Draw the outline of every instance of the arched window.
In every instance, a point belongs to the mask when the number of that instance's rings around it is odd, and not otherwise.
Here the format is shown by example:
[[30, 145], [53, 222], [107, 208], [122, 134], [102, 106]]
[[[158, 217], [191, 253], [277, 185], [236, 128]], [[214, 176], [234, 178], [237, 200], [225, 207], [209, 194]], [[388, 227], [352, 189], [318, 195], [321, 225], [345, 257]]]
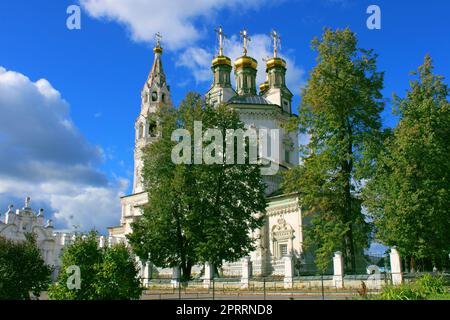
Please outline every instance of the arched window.
[[153, 137], [157, 136], [157, 126], [155, 121], [153, 120], [152, 119], [149, 123], [148, 130], [148, 134]]
[[142, 138], [144, 134], [144, 127], [142, 123], [139, 124], [138, 133], [138, 138]]
[[157, 101], [157, 93], [158, 92], [154, 91], [152, 93], [152, 100], [153, 102]]
[[160, 98], [162, 98], [162, 102], [165, 103], [166, 101], [165, 102], [166, 98], [165, 100], [166, 96], [165, 93], [162, 93], [162, 97]]

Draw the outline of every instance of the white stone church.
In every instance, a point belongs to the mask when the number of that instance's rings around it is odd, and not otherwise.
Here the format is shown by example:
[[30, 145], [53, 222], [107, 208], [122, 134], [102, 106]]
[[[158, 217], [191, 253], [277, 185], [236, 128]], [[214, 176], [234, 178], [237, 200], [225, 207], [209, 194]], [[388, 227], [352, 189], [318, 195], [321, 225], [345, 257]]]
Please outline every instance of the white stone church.
[[[267, 80], [259, 86], [259, 93], [256, 82], [257, 66], [258, 62], [247, 53], [247, 43], [248, 39], [246, 31], [241, 32], [243, 39], [243, 55], [232, 63], [230, 58], [223, 54], [223, 33], [219, 29], [219, 51], [212, 61], [212, 84], [205, 96], [207, 102], [213, 105], [224, 103], [238, 112], [244, 124], [252, 128], [280, 129], [278, 154], [271, 154], [271, 161], [276, 161], [281, 171], [290, 169], [298, 164], [298, 137], [294, 134], [284, 132], [281, 125], [294, 116], [292, 112], [292, 94], [286, 85], [285, 77], [287, 69], [286, 61], [278, 56], [278, 36], [273, 32], [274, 46], [273, 57], [265, 61]], [[296, 194], [284, 194], [279, 190], [280, 174], [264, 176], [268, 204], [265, 214], [265, 225], [253, 235], [257, 240], [257, 248], [250, 256], [253, 275], [284, 274], [283, 256], [292, 256], [300, 259], [303, 250], [302, 215]], [[132, 194], [122, 197], [120, 225], [108, 228], [110, 237], [124, 238], [131, 231], [131, 223], [142, 213], [141, 208], [148, 200], [142, 179], [143, 157], [142, 148], [158, 139], [156, 112], [163, 105], [172, 105], [169, 86], [163, 68], [162, 58], [163, 50], [158, 37], [154, 52], [154, 62], [141, 93], [141, 109], [135, 123], [134, 179]], [[222, 269], [225, 275], [239, 276], [242, 269], [240, 263], [225, 263]], [[234, 71], [236, 89], [231, 85], [231, 71]], [[161, 275], [171, 273], [171, 270], [156, 270]]]

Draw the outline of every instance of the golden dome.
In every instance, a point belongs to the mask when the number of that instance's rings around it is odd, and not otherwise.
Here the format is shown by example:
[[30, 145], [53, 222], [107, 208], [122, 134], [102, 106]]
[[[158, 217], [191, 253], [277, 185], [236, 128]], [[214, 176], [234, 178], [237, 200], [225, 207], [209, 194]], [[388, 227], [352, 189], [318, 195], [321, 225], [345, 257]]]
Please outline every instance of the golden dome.
[[254, 59], [250, 57], [246, 56], [241, 56], [243, 57], [238, 58], [234, 63], [236, 69], [244, 68], [245, 67], [250, 68], [257, 69], [257, 61]]
[[268, 90], [269, 86], [268, 81], [264, 81], [266, 82], [261, 83], [259, 88], [260, 90], [260, 92], [264, 92]]
[[268, 60], [267, 60], [266, 64], [266, 68], [267, 70], [272, 68], [275, 67], [279, 67], [286, 68], [286, 61], [280, 58], [272, 58]]
[[163, 48], [161, 47], [155, 47], [153, 50], [154, 53], [158, 53], [162, 54], [163, 50]]
[[231, 66], [231, 62], [230, 58], [229, 58], [225, 56], [217, 56], [217, 57], [213, 59], [212, 64], [213, 67], [219, 65], [227, 65]]

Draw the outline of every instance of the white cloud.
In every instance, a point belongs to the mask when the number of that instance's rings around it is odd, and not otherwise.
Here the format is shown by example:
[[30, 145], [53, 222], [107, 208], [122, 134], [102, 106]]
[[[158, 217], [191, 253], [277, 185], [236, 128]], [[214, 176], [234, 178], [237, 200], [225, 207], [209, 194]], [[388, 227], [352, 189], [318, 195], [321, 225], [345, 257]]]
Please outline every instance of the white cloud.
[[[71, 227], [70, 217], [85, 230], [95, 226], [102, 232], [106, 226], [117, 223], [120, 214], [119, 197], [126, 189], [125, 181], [119, 178], [111, 180], [102, 172], [97, 169], [98, 165], [105, 160], [104, 152], [100, 147], [90, 144], [79, 131], [69, 116], [69, 105], [45, 78], [34, 82], [21, 73], [7, 70], [0, 66], [0, 149], [2, 153], [0, 160], [0, 202], [31, 196], [33, 201], [50, 209], [57, 225], [64, 227]], [[48, 212], [46, 218], [51, 218]]]
[[[197, 82], [212, 81], [211, 62], [214, 55], [213, 50], [208, 50], [198, 47], [187, 48], [182, 54], [177, 63], [179, 66], [183, 66], [189, 69]], [[248, 55], [256, 59], [258, 63], [257, 83], [260, 84], [266, 80], [265, 59], [273, 56], [272, 41], [268, 35], [260, 34], [251, 35], [251, 40], [249, 46]], [[288, 86], [294, 94], [299, 94], [300, 87], [304, 82], [304, 77], [305, 73], [303, 69], [295, 63], [295, 59], [288, 55], [283, 54], [283, 50], [280, 55], [286, 60], [287, 64], [286, 82]], [[224, 54], [230, 57], [233, 61], [243, 54], [242, 49], [242, 43], [236, 35], [230, 38], [225, 40], [224, 49]]]
[[196, 47], [192, 47], [187, 49], [182, 53], [177, 61], [176, 66], [182, 66], [187, 67], [192, 73], [197, 83], [211, 80], [212, 74], [210, 68], [210, 62], [211, 64], [213, 54], [202, 48]]
[[95, 227], [97, 230], [104, 231], [105, 227], [117, 225], [119, 221], [120, 207], [119, 197], [124, 195], [123, 191], [127, 189], [128, 185], [128, 181], [124, 179], [120, 179], [115, 187], [97, 187], [85, 186], [74, 191], [74, 194], [68, 194], [55, 192], [51, 194], [50, 201], [53, 208], [59, 208], [55, 214], [55, 218], [63, 222], [67, 225], [74, 224], [79, 225], [84, 229]]
[[164, 43], [170, 49], [176, 49], [183, 48], [201, 38], [205, 25], [211, 23], [213, 17], [221, 10], [227, 9], [234, 10], [239, 10], [241, 14], [243, 10], [252, 10], [270, 4], [272, 5], [281, 2], [281, 0], [247, 0], [244, 2], [239, 0], [123, 0], [79, 0], [84, 9], [94, 18], [105, 19], [118, 22], [126, 26], [133, 40], [137, 41], [148, 42], [153, 41], [155, 32], [162, 32]]

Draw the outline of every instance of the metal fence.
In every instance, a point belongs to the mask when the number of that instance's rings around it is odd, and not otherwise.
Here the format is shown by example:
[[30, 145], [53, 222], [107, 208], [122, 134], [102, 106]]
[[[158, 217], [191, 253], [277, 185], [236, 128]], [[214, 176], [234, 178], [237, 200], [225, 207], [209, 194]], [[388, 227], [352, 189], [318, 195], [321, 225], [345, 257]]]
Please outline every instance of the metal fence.
[[[304, 300], [319, 299], [327, 300], [332, 299], [353, 299], [361, 294], [360, 287], [339, 289], [332, 285], [333, 276], [329, 275], [319, 275], [317, 276], [302, 276], [293, 278], [292, 286], [286, 289], [283, 277], [254, 277], [249, 279], [248, 284], [244, 285], [239, 278], [214, 278], [205, 283], [203, 280], [192, 280], [183, 282], [178, 279], [170, 279], [166, 278], [152, 279], [148, 281], [148, 286], [143, 295], [143, 299], [171, 299], [196, 300], [201, 299], [224, 300], [295, 300], [300, 299]], [[375, 288], [369, 288], [364, 294], [376, 294], [380, 291]], [[366, 280], [368, 276], [359, 278]], [[352, 280], [348, 277], [347, 281]]]

